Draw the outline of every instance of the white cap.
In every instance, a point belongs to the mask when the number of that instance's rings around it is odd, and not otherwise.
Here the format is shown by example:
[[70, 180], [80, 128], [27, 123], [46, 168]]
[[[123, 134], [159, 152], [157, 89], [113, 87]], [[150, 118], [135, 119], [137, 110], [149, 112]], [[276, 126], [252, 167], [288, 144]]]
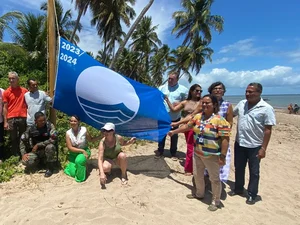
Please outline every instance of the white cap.
[[106, 130], [107, 131], [111, 130], [115, 130], [115, 125], [114, 124], [109, 122], [110, 123], [106, 123], [101, 129], [102, 130]]

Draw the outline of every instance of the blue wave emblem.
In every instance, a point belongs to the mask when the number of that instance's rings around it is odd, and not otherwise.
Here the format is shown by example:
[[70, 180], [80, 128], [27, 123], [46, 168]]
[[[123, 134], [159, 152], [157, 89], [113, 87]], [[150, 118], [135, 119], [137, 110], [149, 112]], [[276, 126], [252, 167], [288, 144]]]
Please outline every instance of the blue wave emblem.
[[101, 124], [105, 124], [107, 122], [111, 122], [115, 124], [116, 125], [125, 123], [133, 119], [133, 118], [136, 114], [137, 113], [133, 111], [128, 108], [122, 103], [112, 105], [108, 105], [96, 103], [83, 98], [79, 96], [78, 95], [78, 100], [80, 104], [88, 116], [94, 120], [95, 121]]

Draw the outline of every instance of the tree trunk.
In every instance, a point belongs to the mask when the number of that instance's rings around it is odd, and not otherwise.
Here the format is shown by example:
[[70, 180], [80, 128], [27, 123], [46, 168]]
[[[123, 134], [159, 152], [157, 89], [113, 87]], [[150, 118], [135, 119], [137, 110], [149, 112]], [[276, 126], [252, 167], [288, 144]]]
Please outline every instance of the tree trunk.
[[122, 52], [126, 44], [139, 23], [151, 6], [153, 4], [154, 0], [150, 0], [148, 4], [144, 7], [140, 14], [131, 27], [128, 32], [124, 39], [124, 40], [120, 45], [111, 63], [109, 68], [112, 69], [114, 69], [115, 63], [117, 59]]
[[81, 17], [83, 13], [83, 10], [80, 10], [78, 14], [75, 26], [72, 34], [70, 40], [71, 43], [73, 43], [73, 40], [77, 30]]

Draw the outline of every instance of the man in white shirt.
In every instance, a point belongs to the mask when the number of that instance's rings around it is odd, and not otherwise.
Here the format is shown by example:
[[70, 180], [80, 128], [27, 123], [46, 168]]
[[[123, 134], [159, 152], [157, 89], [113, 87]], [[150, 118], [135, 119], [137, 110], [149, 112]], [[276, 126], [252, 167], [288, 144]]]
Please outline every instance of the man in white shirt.
[[234, 116], [238, 116], [237, 132], [234, 149], [235, 182], [235, 188], [233, 194], [243, 194], [245, 179], [245, 168], [248, 161], [250, 178], [247, 190], [248, 192], [247, 204], [255, 204], [258, 191], [259, 180], [260, 160], [265, 158], [268, 144], [272, 133], [272, 126], [276, 125], [275, 113], [273, 108], [261, 98], [262, 86], [260, 83], [250, 83], [246, 90], [246, 99], [239, 102], [233, 111]]
[[40, 112], [41, 112], [46, 115], [45, 112], [47, 102], [48, 104], [52, 100], [44, 91], [38, 90], [38, 82], [34, 79], [28, 79], [27, 82], [30, 91], [25, 94], [25, 101], [27, 105], [28, 109], [27, 110], [27, 118], [26, 123], [27, 121], [27, 126], [31, 126], [35, 124], [35, 120], [34, 117], [35, 113]]

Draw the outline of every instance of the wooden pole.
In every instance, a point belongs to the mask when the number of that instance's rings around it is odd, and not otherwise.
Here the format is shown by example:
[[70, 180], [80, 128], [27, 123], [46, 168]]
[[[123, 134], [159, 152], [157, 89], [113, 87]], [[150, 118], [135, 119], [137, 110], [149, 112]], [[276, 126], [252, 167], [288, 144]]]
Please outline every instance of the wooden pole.
[[[48, 0], [47, 14], [47, 25], [48, 33], [47, 31], [48, 39], [48, 67], [49, 87], [50, 97], [52, 97], [53, 99], [54, 93], [54, 89], [56, 77], [56, 39], [55, 18], [55, 9], [54, 0]], [[56, 124], [56, 113], [55, 109], [51, 107], [50, 110], [50, 120], [55, 126]]]

